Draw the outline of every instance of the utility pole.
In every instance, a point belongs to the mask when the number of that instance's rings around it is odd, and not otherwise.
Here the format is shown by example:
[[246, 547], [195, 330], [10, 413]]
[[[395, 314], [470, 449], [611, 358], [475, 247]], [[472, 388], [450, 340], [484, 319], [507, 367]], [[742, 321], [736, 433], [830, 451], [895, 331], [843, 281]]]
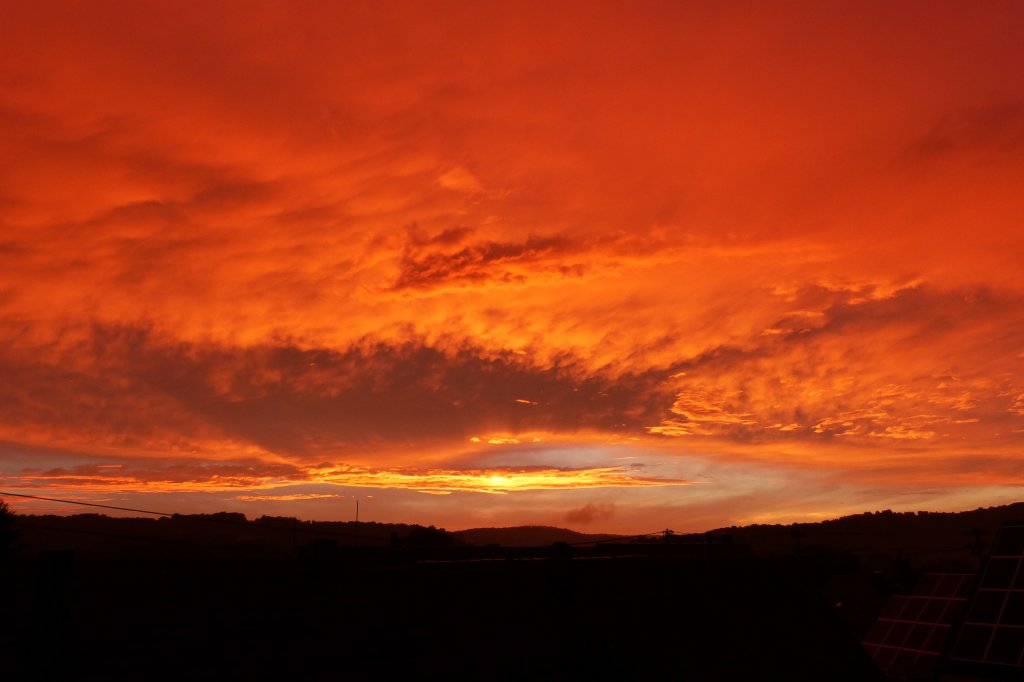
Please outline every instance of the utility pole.
[[355, 502], [355, 519], [354, 542], [354, 546], [358, 546], [359, 518], [359, 499], [357, 498]]

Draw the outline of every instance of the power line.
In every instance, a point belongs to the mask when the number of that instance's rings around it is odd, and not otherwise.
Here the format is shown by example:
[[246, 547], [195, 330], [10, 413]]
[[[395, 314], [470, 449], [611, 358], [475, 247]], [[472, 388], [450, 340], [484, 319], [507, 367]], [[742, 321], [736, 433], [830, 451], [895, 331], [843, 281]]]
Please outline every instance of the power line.
[[62, 503], [116, 510], [133, 512], [161, 516], [175, 516], [176, 514], [131, 508], [110, 505], [63, 499], [46, 497], [34, 495], [14, 493], [4, 491], [0, 491], [0, 496], [8, 496]]
[[[248, 529], [273, 530], [294, 533], [299, 532], [350, 539], [352, 535], [326, 529], [319, 529], [306, 524], [325, 523], [323, 522], [309, 522], [292, 519], [293, 523], [287, 526], [261, 524], [248, 521], [239, 521], [207, 515], [190, 515], [132, 508], [73, 500], [10, 492], [0, 491], [0, 497], [9, 496], [75, 505], [153, 515], [156, 516], [242, 527]], [[369, 536], [363, 540], [389, 543], [388, 539]], [[325, 522], [329, 523], [351, 523], [349, 522]]]
[[[226, 518], [219, 518], [212, 516], [181, 514], [174, 512], [161, 512], [148, 509], [136, 509], [132, 507], [120, 507], [113, 505], [102, 505], [95, 502], [83, 502], [79, 500], [63, 500], [59, 498], [47, 498], [37, 495], [28, 495], [24, 493], [10, 493], [0, 490], [0, 497], [25, 498], [31, 500], [42, 500], [46, 502], [58, 502], [62, 504], [134, 512], [138, 514], [151, 514], [155, 516], [165, 516], [205, 522], [273, 530], [283, 530], [287, 532], [310, 532], [314, 534], [349, 539], [350, 535], [330, 530], [298, 526], [289, 527], [280, 525], [264, 525], [247, 521], [238, 521]], [[565, 544], [571, 547], [582, 545], [597, 545], [634, 540], [664, 535], [667, 530], [655, 530], [634, 536], [618, 536], [601, 540], [588, 540]], [[365, 538], [365, 540], [380, 542], [390, 542], [382, 538]], [[294, 519], [298, 524], [316, 523], [319, 521], [301, 521]], [[326, 521], [330, 523], [350, 523], [350, 521]]]

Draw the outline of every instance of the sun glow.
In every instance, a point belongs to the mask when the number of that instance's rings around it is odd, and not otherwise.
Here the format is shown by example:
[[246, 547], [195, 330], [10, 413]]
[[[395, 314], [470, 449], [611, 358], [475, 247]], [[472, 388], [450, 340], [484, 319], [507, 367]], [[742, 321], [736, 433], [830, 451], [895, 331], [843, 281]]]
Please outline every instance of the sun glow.
[[639, 476], [622, 467], [598, 467], [587, 469], [544, 469], [514, 470], [431, 471], [423, 472], [397, 471], [342, 470], [324, 473], [319, 480], [333, 484], [456, 492], [474, 492], [496, 494], [532, 490], [563, 490], [572, 489], [657, 487], [687, 485], [689, 481]]
[[[284, 478], [271, 476], [230, 476], [212, 475], [205, 480], [162, 480], [158, 477], [144, 479], [121, 472], [117, 475], [70, 475], [66, 473], [20, 477], [17, 481], [3, 479], [3, 484], [26, 489], [70, 489], [86, 491], [170, 493], [175, 492], [198, 492], [257, 491], [277, 488], [284, 485], [309, 484], [327, 484], [336, 486], [403, 489], [437, 493], [470, 492], [501, 494], [515, 491], [614, 488], [656, 487], [687, 485], [689, 481], [638, 475], [632, 470], [615, 466], [573, 469], [535, 468], [526, 469], [432, 470], [378, 469], [344, 466], [337, 466], [308, 468]], [[310, 499], [306, 494], [298, 497], [267, 497], [261, 499]], [[256, 501], [255, 495], [236, 498]]]

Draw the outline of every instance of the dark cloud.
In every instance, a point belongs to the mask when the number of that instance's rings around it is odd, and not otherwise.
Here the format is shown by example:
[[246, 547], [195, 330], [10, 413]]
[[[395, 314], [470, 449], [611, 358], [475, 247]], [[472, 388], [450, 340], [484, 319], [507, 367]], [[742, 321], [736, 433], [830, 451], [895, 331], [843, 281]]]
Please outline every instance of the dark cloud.
[[16, 477], [18, 486], [31, 486], [43, 484], [74, 485], [73, 480], [83, 485], [165, 484], [214, 483], [224, 486], [254, 486], [269, 478], [286, 481], [303, 481], [307, 479], [305, 471], [293, 465], [251, 459], [226, 462], [180, 461], [149, 462], [145, 460], [112, 464], [87, 464], [49, 469], [44, 471], [24, 470]]
[[811, 345], [823, 338], [853, 338], [860, 333], [876, 333], [895, 328], [891, 347], [883, 350], [898, 350], [897, 346], [920, 340], [942, 343], [945, 337], [954, 336], [968, 330], [999, 325], [999, 330], [993, 329], [1002, 352], [1014, 347], [1017, 339], [1024, 338], [1024, 323], [1015, 314], [1024, 301], [1016, 292], [998, 291], [982, 286], [946, 290], [924, 285], [913, 285], [886, 292], [872, 286], [828, 288], [814, 285], [802, 289], [794, 295], [791, 305], [795, 312], [780, 318], [760, 336], [751, 337], [746, 344], [722, 345], [711, 348], [692, 358], [681, 360], [670, 368], [674, 372], [730, 366], [755, 359], [778, 355], [785, 347]]
[[615, 505], [611, 503], [589, 503], [581, 507], [568, 511], [565, 516], [565, 521], [569, 523], [586, 525], [599, 521], [603, 521], [612, 518], [616, 511]]
[[545, 278], [553, 279], [578, 278], [592, 271], [604, 272], [630, 260], [641, 260], [679, 248], [679, 240], [664, 234], [639, 236], [620, 231], [604, 234], [530, 234], [521, 239], [491, 239], [474, 228], [454, 227], [442, 231], [434, 236], [427, 236], [416, 228], [410, 230], [398, 263], [399, 271], [392, 290], [427, 290], [450, 287], [469, 288], [491, 284], [525, 283]]
[[401, 260], [400, 273], [393, 289], [424, 289], [447, 285], [463, 286], [484, 284], [488, 282], [506, 283], [526, 281], [526, 272], [540, 270], [568, 274], [583, 267], [566, 260], [581, 251], [581, 244], [562, 236], [529, 236], [521, 242], [480, 240], [467, 244], [462, 244], [468, 234], [464, 228], [446, 231], [426, 242], [410, 241]]
[[906, 154], [909, 159], [935, 159], [963, 152], [987, 150], [999, 156], [1024, 150], [1024, 102], [1015, 100], [964, 109], [945, 115], [929, 132], [913, 142], [908, 148]]
[[[594, 372], [568, 353], [547, 366], [515, 353], [491, 353], [465, 342], [435, 347], [415, 340], [397, 344], [368, 339], [345, 350], [306, 348], [286, 343], [248, 347], [176, 342], [145, 327], [95, 326], [79, 339], [47, 354], [5, 346], [0, 357], [4, 421], [86, 440], [97, 437], [131, 447], [165, 439], [183, 449], [206, 437], [231, 438], [284, 454], [306, 454], [343, 445], [415, 444], [435, 440], [535, 431], [571, 432], [588, 429], [610, 432], [636, 432], [661, 413], [672, 397], [659, 388], [661, 373], [653, 370], [621, 376]], [[535, 405], [519, 402], [527, 395]]]

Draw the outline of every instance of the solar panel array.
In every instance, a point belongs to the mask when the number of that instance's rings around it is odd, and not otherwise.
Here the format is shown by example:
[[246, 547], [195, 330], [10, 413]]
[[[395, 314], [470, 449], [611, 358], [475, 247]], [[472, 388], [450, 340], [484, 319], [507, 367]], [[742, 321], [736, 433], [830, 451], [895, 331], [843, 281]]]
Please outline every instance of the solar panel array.
[[951, 656], [952, 660], [993, 665], [1008, 669], [1024, 668], [1024, 522], [1005, 523], [999, 532]]
[[881, 613], [864, 640], [863, 645], [883, 672], [894, 678], [904, 677], [912, 673], [926, 673], [931, 671], [938, 662], [954, 625], [962, 616], [974, 575], [957, 573], [944, 574], [930, 573], [922, 576], [911, 595], [894, 595], [887, 601]]

